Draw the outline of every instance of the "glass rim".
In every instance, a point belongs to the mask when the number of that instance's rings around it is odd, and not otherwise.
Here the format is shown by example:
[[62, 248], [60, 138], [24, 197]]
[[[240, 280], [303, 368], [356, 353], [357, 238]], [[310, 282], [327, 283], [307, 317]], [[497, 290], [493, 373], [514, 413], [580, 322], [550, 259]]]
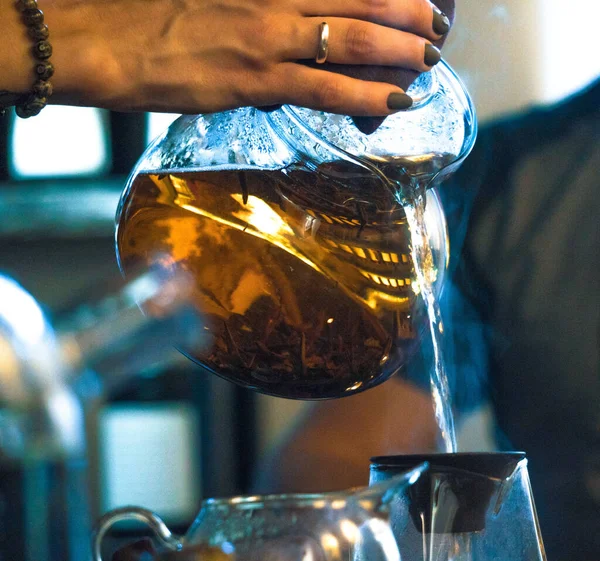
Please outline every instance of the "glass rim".
[[420, 462], [395, 474], [386, 484], [359, 486], [341, 490], [307, 493], [285, 493], [242, 495], [227, 497], [208, 498], [202, 501], [201, 508], [209, 508], [230, 507], [244, 509], [284, 506], [295, 506], [302, 507], [311, 506], [315, 508], [330, 508], [334, 510], [344, 508], [348, 502], [360, 501], [382, 493], [381, 487], [386, 487], [392, 482], [391, 488], [398, 486], [411, 486], [428, 468], [427, 462]]
[[231, 497], [223, 497], [209, 498], [202, 501], [202, 506], [211, 507], [221, 507], [225, 506], [232, 507], [249, 509], [254, 508], [261, 508], [266, 505], [273, 506], [278, 504], [304, 506], [309, 505], [315, 505], [315, 503], [322, 508], [340, 501], [346, 502], [349, 497], [355, 492], [364, 488], [361, 487], [345, 491], [339, 491], [307, 493], [278, 493], [247, 495], [239, 495]]
[[393, 472], [397, 470], [405, 471], [412, 466], [426, 461], [429, 466], [428, 474], [455, 473], [463, 473], [472, 476], [502, 480], [516, 473], [518, 467], [527, 466], [527, 456], [525, 452], [519, 451], [500, 451], [498, 452], [467, 452], [445, 453], [439, 452], [418, 454], [396, 455], [376, 456], [370, 458], [370, 470], [380, 472]]

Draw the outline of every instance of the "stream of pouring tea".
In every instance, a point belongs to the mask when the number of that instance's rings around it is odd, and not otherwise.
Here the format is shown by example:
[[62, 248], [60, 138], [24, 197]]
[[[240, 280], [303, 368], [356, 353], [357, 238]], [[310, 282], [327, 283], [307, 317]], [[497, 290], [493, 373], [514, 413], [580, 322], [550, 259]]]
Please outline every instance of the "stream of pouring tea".
[[411, 236], [411, 249], [413, 264], [419, 287], [420, 293], [427, 310], [433, 351], [433, 362], [430, 373], [430, 383], [436, 420], [439, 428], [445, 453], [453, 453], [457, 451], [457, 447], [450, 389], [441, 345], [444, 329], [439, 303], [434, 290], [434, 285], [436, 278], [436, 272], [425, 219], [425, 193], [420, 193], [415, 189], [415, 193], [404, 206]]

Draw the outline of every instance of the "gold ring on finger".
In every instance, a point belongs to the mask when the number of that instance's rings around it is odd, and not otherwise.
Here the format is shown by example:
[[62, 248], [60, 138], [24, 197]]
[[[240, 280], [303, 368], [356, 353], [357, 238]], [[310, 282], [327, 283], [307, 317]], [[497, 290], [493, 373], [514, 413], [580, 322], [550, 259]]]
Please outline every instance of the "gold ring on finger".
[[322, 64], [326, 62], [328, 56], [329, 48], [329, 26], [326, 22], [322, 22], [319, 26], [319, 39], [317, 53], [315, 60], [317, 64]]

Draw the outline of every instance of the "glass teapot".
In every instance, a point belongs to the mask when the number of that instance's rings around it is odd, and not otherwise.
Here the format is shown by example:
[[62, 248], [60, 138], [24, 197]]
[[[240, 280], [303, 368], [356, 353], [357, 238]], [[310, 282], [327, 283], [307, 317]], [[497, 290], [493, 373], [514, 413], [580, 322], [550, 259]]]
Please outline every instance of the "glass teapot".
[[408, 90], [415, 103], [409, 110], [389, 116], [373, 134], [363, 134], [348, 117], [288, 106], [269, 112], [250, 107], [217, 114], [181, 117], [148, 148], [131, 175], [118, 208], [116, 241], [119, 265], [126, 276], [143, 265], [175, 273], [182, 270], [194, 280], [190, 298], [204, 325], [203, 337], [181, 351], [207, 369], [231, 381], [267, 394], [295, 399], [322, 399], [349, 395], [375, 386], [399, 371], [406, 362], [427, 320], [415, 275], [405, 205], [424, 202], [423, 229], [429, 249], [428, 272], [436, 291], [442, 286], [448, 253], [446, 224], [434, 186], [457, 167], [471, 150], [476, 134], [475, 110], [463, 86], [449, 66], [442, 62], [433, 71], [421, 75]]
[[[421, 464], [373, 486], [331, 493], [252, 496], [205, 500], [196, 519], [184, 536], [174, 536], [159, 517], [150, 511], [136, 507], [125, 507], [109, 512], [100, 520], [93, 538], [94, 561], [102, 561], [101, 547], [104, 536], [113, 524], [123, 520], [136, 520], [146, 523], [153, 531], [159, 543], [159, 548], [148, 548], [143, 559], [163, 561], [367, 561], [400, 561], [401, 556], [389, 522], [390, 506], [397, 495], [404, 495], [426, 469], [426, 464]], [[139, 559], [137, 544], [120, 549], [116, 556], [122, 559]]]

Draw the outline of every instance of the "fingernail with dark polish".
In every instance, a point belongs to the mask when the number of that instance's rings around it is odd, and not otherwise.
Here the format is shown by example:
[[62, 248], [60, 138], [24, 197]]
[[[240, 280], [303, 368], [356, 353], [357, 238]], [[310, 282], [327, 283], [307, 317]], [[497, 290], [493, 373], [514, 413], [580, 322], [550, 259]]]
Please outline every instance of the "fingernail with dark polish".
[[433, 9], [433, 29], [436, 34], [441, 35], [445, 35], [450, 29], [450, 23], [448, 17], [435, 7]]
[[388, 109], [393, 110], [404, 110], [410, 108], [412, 105], [413, 101], [411, 97], [403, 93], [393, 93], [388, 96], [387, 105]]
[[436, 65], [441, 59], [441, 54], [440, 50], [431, 44], [426, 44], [425, 49], [424, 61], [425, 65], [431, 67]]

